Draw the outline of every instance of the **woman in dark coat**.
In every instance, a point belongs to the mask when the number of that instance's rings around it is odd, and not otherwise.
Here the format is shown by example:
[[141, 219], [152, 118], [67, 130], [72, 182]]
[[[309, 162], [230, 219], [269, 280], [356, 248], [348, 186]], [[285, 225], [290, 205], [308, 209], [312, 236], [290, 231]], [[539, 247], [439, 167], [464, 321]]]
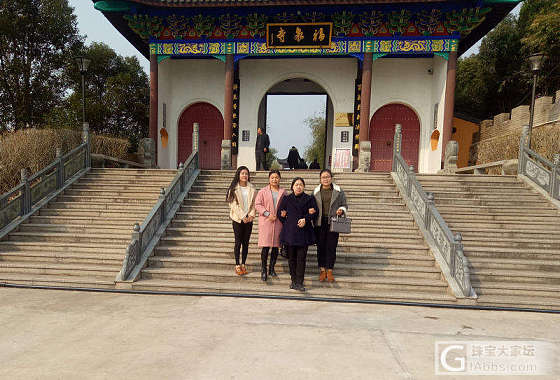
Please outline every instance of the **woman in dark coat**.
[[292, 194], [283, 197], [278, 209], [283, 226], [280, 237], [281, 242], [287, 245], [291, 283], [290, 288], [301, 291], [305, 291], [303, 284], [305, 272], [306, 260], [308, 246], [315, 243], [315, 235], [313, 229], [312, 222], [315, 217], [317, 209], [317, 205], [314, 197], [304, 193], [305, 185], [304, 179], [300, 177], [296, 177], [292, 182], [291, 188]]

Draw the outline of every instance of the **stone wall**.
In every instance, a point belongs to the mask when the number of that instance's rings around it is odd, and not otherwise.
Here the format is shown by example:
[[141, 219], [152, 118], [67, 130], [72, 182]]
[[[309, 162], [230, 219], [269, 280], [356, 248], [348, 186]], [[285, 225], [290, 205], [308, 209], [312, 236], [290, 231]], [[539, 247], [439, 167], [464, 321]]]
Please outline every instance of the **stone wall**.
[[[529, 125], [530, 106], [524, 105], [512, 109], [511, 113], [498, 114], [491, 120], [485, 120], [481, 122], [478, 141], [471, 146], [469, 165], [475, 165], [493, 162], [501, 160], [517, 158], [519, 141], [523, 125]], [[560, 89], [554, 97], [542, 97], [535, 100], [535, 112], [533, 126], [533, 148], [540, 154], [550, 159], [552, 158], [552, 154], [560, 152]]]

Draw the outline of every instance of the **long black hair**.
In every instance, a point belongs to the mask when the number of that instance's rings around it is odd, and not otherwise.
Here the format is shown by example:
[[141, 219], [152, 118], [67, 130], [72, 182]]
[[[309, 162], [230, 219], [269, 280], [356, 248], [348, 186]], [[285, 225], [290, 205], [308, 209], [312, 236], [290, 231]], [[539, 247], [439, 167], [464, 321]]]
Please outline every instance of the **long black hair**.
[[293, 193], [293, 188], [296, 181], [300, 180], [303, 184], [305, 189], [305, 182], [303, 178], [301, 177], [295, 177], [292, 181], [291, 186], [291, 190]]
[[235, 190], [240, 180], [240, 175], [241, 171], [246, 170], [248, 174], [248, 180], [246, 181], [250, 182], [250, 173], [249, 169], [245, 166], [240, 166], [237, 170], [233, 179], [227, 191], [226, 196], [226, 200], [228, 203], [233, 201], [234, 199], [238, 204], [239, 202], [235, 194]]

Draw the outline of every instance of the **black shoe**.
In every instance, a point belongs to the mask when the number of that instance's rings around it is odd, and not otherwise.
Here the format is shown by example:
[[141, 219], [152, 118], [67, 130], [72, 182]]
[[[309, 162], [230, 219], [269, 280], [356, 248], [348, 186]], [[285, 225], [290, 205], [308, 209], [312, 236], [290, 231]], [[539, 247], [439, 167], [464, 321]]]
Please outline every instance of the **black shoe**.
[[306, 291], [305, 287], [301, 284], [296, 284], [294, 287], [294, 289], [299, 291], [304, 292]]
[[277, 260], [278, 254], [277, 252], [273, 251], [271, 255], [270, 265], [269, 268], [268, 275], [269, 275], [273, 277], [278, 277], [277, 273], [275, 271], [275, 265]]
[[261, 275], [261, 280], [265, 282], [266, 282], [268, 278], [267, 275], [266, 267], [265, 266], [262, 270]]
[[290, 289], [292, 289], [297, 290], [297, 289], [296, 285], [297, 286], [293, 281], [290, 285]]

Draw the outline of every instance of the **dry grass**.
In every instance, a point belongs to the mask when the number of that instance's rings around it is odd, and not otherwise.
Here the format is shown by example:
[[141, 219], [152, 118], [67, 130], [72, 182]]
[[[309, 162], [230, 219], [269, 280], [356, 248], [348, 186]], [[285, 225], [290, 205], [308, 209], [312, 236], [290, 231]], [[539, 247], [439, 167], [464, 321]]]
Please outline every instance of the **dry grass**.
[[[57, 146], [61, 148], [63, 154], [78, 146], [81, 142], [81, 132], [65, 129], [26, 129], [0, 136], [0, 195], [20, 183], [20, 169], [29, 167], [32, 173], [39, 171], [55, 159]], [[92, 135], [91, 143], [93, 152], [123, 159], [128, 159], [129, 142], [125, 139], [103, 136]]]
[[[502, 160], [511, 159], [517, 159], [519, 152], [519, 145], [521, 134], [521, 130], [519, 132], [492, 139], [484, 140], [476, 144], [471, 147], [470, 165], [489, 163]], [[552, 123], [546, 124], [533, 129], [532, 144], [533, 149], [542, 156], [552, 161], [554, 153], [560, 153], [560, 120]]]

